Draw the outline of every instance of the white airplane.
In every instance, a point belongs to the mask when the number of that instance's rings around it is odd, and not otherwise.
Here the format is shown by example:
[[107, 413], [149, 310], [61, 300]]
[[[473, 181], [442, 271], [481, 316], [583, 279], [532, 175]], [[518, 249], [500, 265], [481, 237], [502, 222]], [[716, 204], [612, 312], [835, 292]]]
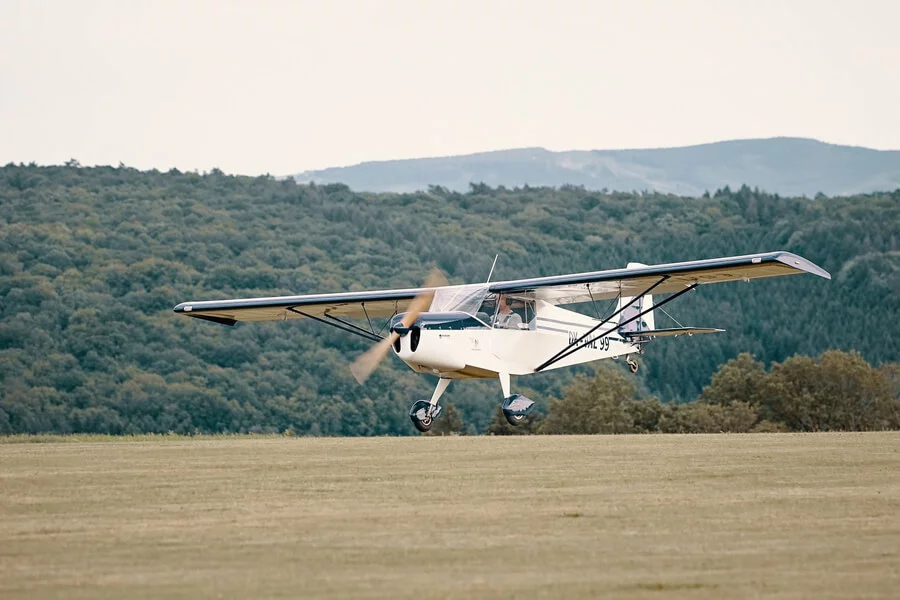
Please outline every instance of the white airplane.
[[[452, 286], [435, 270], [422, 288], [212, 301], [192, 301], [178, 304], [174, 312], [231, 326], [238, 322], [311, 319], [377, 342], [350, 367], [355, 377], [362, 384], [390, 349], [414, 371], [440, 377], [431, 399], [414, 402], [409, 414], [417, 430], [428, 431], [441, 411], [439, 399], [453, 379], [498, 378], [503, 392], [502, 411], [510, 425], [519, 424], [533, 408], [535, 402], [511, 391], [509, 378], [623, 355], [633, 373], [639, 368], [634, 355], [643, 353], [645, 344], [658, 337], [714, 333], [722, 329], [684, 327], [656, 329], [653, 311], [701, 285], [805, 273], [831, 278], [829, 273], [811, 262], [786, 251], [648, 266], [634, 262], [622, 269], [496, 282]], [[599, 318], [596, 302], [608, 299], [610, 314], [597, 319], [559, 306], [592, 303]], [[670, 294], [654, 302], [653, 294]], [[376, 328], [378, 318], [385, 321]]]

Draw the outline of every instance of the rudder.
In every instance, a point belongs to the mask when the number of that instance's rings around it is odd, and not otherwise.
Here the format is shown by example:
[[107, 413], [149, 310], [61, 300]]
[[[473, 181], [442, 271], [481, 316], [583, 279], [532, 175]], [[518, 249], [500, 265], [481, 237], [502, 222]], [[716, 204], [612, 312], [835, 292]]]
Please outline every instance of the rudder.
[[[618, 302], [616, 309], [621, 310], [623, 306], [626, 307], [619, 315], [619, 332], [624, 333], [632, 333], [647, 330], [651, 330], [655, 329], [654, 311], [649, 312], [640, 318], [627, 323], [626, 322], [632, 319], [641, 312], [653, 305], [652, 295], [645, 295], [638, 297], [621, 297]], [[628, 269], [648, 266], [644, 264], [631, 262], [626, 265]]]

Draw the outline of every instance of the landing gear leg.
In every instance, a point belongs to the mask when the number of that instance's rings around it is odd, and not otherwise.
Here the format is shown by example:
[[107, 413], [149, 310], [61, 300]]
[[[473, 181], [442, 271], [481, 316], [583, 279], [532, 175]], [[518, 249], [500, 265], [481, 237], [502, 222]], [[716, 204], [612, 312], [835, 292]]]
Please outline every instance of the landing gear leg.
[[502, 411], [507, 421], [510, 425], [517, 426], [522, 422], [534, 406], [534, 402], [523, 395], [519, 394], [510, 394], [510, 375], [507, 373], [500, 373], [499, 376], [504, 397], [504, 401], [502, 405]]
[[629, 355], [626, 358], [626, 362], [632, 374], [633, 373], [637, 373], [639, 367], [639, 363]]
[[430, 401], [420, 400], [414, 403], [410, 410], [409, 415], [415, 427], [422, 432], [427, 432], [432, 428], [433, 422], [440, 414], [442, 409], [438, 403], [440, 398], [449, 385], [451, 380], [443, 378], [439, 380], [434, 392]]
[[499, 377], [502, 391], [504, 398], [509, 397], [510, 393], [511, 379], [509, 373], [499, 373]]

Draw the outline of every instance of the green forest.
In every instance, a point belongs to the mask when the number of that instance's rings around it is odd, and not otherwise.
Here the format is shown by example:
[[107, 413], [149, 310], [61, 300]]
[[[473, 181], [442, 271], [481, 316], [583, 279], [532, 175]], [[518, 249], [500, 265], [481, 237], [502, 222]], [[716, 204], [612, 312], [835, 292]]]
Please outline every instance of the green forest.
[[[524, 430], [562, 432], [563, 415], [600, 380], [620, 381], [620, 396], [640, 399], [640, 406], [614, 409], [631, 415], [631, 431], [758, 430], [897, 427], [897, 369], [900, 353], [900, 190], [848, 197], [785, 198], [748, 187], [716, 190], [695, 199], [640, 191], [592, 191], [576, 186], [507, 189], [476, 184], [465, 194], [434, 187], [413, 194], [360, 193], [340, 184], [298, 184], [294, 180], [209, 173], [142, 171], [127, 167], [82, 167], [74, 160], [63, 166], [10, 165], [0, 168], [0, 433], [291, 432], [301, 435], [412, 435], [407, 410], [414, 400], [429, 397], [436, 380], [415, 374], [397, 359], [386, 360], [363, 387], [355, 382], [347, 367], [369, 342], [313, 322], [242, 324], [230, 328], [173, 314], [172, 307], [182, 301], [418, 286], [435, 265], [455, 283], [484, 281], [496, 254], [500, 254], [493, 280], [619, 268], [631, 261], [652, 264], [776, 250], [795, 251], [831, 272], [833, 280], [802, 276], [702, 287], [665, 307], [683, 325], [724, 328], [725, 334], [656, 340], [648, 346], [636, 378], [617, 366], [572, 368], [513, 380], [514, 389], [538, 401], [538, 418]], [[874, 401], [878, 416], [866, 425], [842, 419], [809, 422], [774, 407], [775, 389], [794, 389], [785, 398], [815, 399], [816, 372], [873, 373], [868, 408]], [[501, 393], [497, 381], [453, 382], [445, 396], [447, 424], [467, 435], [494, 430]], [[741, 368], [766, 381], [716, 395], [715, 381]], [[657, 326], [675, 325], [658, 314]], [[590, 432], [616, 432], [597, 424]]]
[[[511, 427], [498, 410], [486, 433], [498, 435], [543, 434], [706, 433], [873, 431], [900, 429], [900, 364], [889, 363], [873, 369], [858, 353], [830, 350], [816, 358], [796, 355], [768, 368], [745, 353], [727, 362], [714, 375], [697, 400], [681, 403], [665, 403], [654, 397], [641, 394], [635, 379], [623, 371], [601, 363], [592, 378], [581, 374], [563, 392], [561, 399], [551, 399], [548, 413], [534, 415], [525, 426]], [[462, 417], [456, 415], [444, 422], [436, 433], [452, 433], [463, 429]]]

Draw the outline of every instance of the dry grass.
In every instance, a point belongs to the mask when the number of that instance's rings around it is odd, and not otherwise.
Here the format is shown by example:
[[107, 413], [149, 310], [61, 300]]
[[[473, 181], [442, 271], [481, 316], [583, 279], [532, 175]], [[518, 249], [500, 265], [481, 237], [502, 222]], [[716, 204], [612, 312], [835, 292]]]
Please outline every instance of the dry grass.
[[871, 434], [472, 438], [293, 439], [287, 438], [135, 439], [128, 442], [0, 443], [0, 598], [347, 597], [669, 597], [895, 597], [900, 586], [900, 434]]

